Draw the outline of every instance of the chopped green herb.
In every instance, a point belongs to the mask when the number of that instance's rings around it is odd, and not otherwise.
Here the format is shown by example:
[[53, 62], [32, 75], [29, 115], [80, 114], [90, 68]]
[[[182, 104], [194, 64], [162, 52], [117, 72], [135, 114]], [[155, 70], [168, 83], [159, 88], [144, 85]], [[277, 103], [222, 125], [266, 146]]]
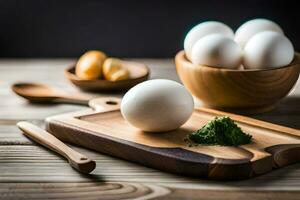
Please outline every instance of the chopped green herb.
[[236, 146], [250, 143], [252, 138], [252, 136], [243, 132], [232, 119], [226, 116], [222, 117], [217, 117], [213, 120], [211, 121], [200, 129], [188, 135], [187, 138], [190, 141], [197, 144], [213, 145], [230, 146]]

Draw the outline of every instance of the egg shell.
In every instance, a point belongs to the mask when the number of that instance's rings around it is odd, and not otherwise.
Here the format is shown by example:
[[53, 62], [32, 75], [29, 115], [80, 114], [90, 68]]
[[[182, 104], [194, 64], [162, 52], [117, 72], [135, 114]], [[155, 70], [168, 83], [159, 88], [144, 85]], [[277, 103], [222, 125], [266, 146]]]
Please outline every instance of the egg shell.
[[198, 40], [207, 35], [215, 33], [223, 34], [225, 36], [230, 38], [234, 38], [234, 34], [231, 28], [226, 25], [226, 24], [216, 21], [206, 21], [208, 22], [204, 22], [197, 25], [190, 30], [186, 36], [184, 42], [184, 47], [187, 58], [191, 59], [191, 54], [193, 46]]
[[193, 64], [198, 65], [205, 65], [215, 67], [233, 68], [237, 68], [241, 65], [242, 59], [242, 51], [239, 45], [231, 39], [220, 34], [212, 34], [204, 37], [197, 41], [192, 50], [191, 60]]
[[251, 37], [252, 37], [256, 34], [263, 31], [272, 31], [277, 32], [283, 34], [283, 31], [279, 25], [274, 22], [267, 19], [263, 19], [259, 18], [260, 19], [255, 19], [248, 21], [240, 26], [237, 30], [235, 34], [235, 40], [243, 49]]
[[259, 33], [255, 35], [249, 40], [244, 49], [244, 55], [243, 62], [245, 69], [260, 69], [278, 67], [286, 66], [292, 62], [294, 55], [294, 49], [292, 44], [290, 40], [285, 36], [280, 33], [275, 32], [271, 31], [265, 31]]
[[121, 112], [124, 118], [132, 125], [144, 131], [151, 132], [160, 132], [173, 130], [180, 127], [182, 125], [189, 119], [194, 109], [194, 104], [193, 99], [189, 92], [185, 88], [184, 86], [177, 82], [163, 79], [158, 79], [154, 80], [150, 80], [139, 84], [130, 89], [124, 96], [121, 103]]
[[87, 52], [80, 57], [76, 65], [75, 74], [80, 78], [84, 80], [94, 80], [98, 79], [102, 77], [102, 65], [107, 56], [106, 55], [105, 53], [100, 51], [93, 50]]

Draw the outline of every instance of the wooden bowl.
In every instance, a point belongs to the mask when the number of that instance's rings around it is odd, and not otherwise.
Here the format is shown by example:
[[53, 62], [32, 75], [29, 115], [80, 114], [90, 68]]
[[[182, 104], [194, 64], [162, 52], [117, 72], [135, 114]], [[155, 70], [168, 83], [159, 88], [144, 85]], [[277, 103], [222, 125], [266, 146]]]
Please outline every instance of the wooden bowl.
[[128, 61], [122, 61], [122, 63], [123, 67], [128, 69], [130, 73], [130, 79], [126, 80], [116, 81], [110, 81], [102, 79], [92, 80], [85, 80], [81, 79], [75, 75], [75, 66], [73, 66], [65, 70], [65, 76], [76, 86], [82, 90], [87, 91], [100, 92], [107, 91], [105, 92], [116, 91], [125, 91], [137, 84], [144, 81], [148, 79], [149, 75], [149, 70], [147, 66], [141, 63], [134, 62]]
[[300, 69], [300, 54], [296, 52], [293, 62], [289, 65], [284, 67], [268, 69], [237, 70], [194, 65], [186, 57], [184, 51], [180, 51], [175, 58], [177, 72], [181, 80], [188, 90], [204, 104], [204, 106], [224, 110], [234, 111], [244, 113], [255, 113], [264, 112], [272, 109], [277, 102], [289, 93], [297, 81]]

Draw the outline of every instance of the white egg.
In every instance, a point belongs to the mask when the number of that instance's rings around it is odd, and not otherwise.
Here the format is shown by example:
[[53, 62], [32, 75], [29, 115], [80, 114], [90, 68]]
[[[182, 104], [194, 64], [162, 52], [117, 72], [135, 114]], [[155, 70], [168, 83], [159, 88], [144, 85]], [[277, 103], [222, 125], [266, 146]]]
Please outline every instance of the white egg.
[[155, 132], [160, 132], [173, 130], [184, 124], [190, 117], [194, 109], [194, 104], [193, 99], [189, 92], [185, 88], [184, 86], [174, 81], [162, 79], [152, 80], [146, 81], [135, 86], [128, 91], [123, 98], [121, 104], [121, 112], [124, 118], [132, 125], [144, 131]]
[[263, 31], [272, 31], [280, 33], [284, 34], [283, 33], [283, 31], [279, 25], [274, 22], [267, 19], [254, 19], [249, 21], [248, 21], [240, 26], [237, 30], [235, 34], [235, 41], [243, 48], [244, 48], [249, 39], [256, 34]]
[[206, 21], [208, 22], [204, 22], [197, 25], [190, 30], [186, 36], [184, 42], [184, 46], [185, 52], [188, 58], [190, 59], [191, 57], [191, 53], [193, 45], [201, 38], [207, 35], [215, 33], [223, 34], [225, 36], [232, 38], [234, 37], [234, 33], [233, 33], [232, 29], [225, 24], [220, 22], [214, 21]]
[[211, 34], [202, 38], [196, 42], [192, 50], [191, 56], [191, 60], [193, 64], [198, 65], [205, 65], [215, 67], [233, 68], [237, 68], [241, 65], [242, 59], [242, 51], [239, 45], [231, 39], [223, 35], [219, 34]]
[[259, 69], [285, 66], [291, 63], [293, 59], [294, 55], [294, 49], [292, 44], [289, 39], [285, 36], [283, 34], [271, 31], [265, 31], [259, 33], [255, 35], [249, 40], [244, 49], [244, 57], [243, 64], [246, 69]]

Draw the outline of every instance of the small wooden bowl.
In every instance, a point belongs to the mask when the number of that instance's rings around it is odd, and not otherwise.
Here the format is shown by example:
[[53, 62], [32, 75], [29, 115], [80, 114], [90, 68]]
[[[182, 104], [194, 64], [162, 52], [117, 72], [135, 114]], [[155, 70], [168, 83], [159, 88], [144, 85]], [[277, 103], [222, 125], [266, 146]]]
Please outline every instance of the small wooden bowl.
[[141, 63], [134, 62], [128, 61], [122, 61], [122, 63], [123, 67], [128, 69], [130, 73], [130, 79], [126, 80], [116, 81], [110, 81], [102, 79], [92, 80], [85, 80], [81, 79], [75, 75], [75, 66], [73, 66], [65, 70], [65, 76], [76, 86], [82, 90], [87, 91], [100, 92], [121, 91], [125, 91], [137, 84], [144, 81], [148, 79], [149, 75], [149, 70], [147, 66]]
[[177, 72], [181, 80], [188, 90], [204, 104], [204, 106], [224, 110], [234, 111], [244, 113], [258, 113], [267, 111], [272, 109], [277, 102], [289, 93], [297, 81], [300, 69], [300, 54], [296, 52], [293, 62], [289, 65], [281, 68], [244, 70], [237, 70], [194, 65], [186, 57], [184, 51], [180, 51], [175, 58]]

